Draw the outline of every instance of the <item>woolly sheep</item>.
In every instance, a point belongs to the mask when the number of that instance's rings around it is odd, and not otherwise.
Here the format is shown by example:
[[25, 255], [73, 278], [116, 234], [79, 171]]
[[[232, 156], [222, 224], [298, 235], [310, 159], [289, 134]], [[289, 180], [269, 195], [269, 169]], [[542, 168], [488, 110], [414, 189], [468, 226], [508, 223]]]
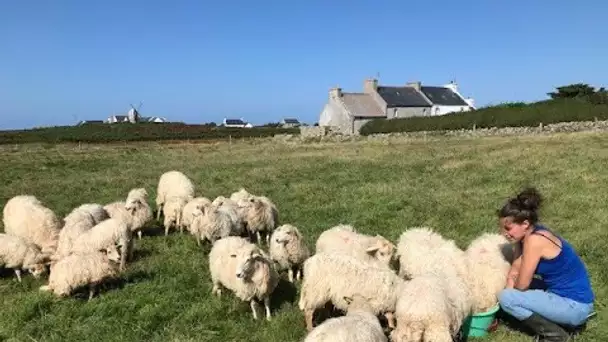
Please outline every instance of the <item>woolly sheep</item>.
[[95, 222], [95, 224], [97, 224], [106, 219], [110, 218], [109, 214], [108, 213], [103, 207], [101, 204], [93, 203], [86, 203], [88, 204], [83, 204], [73, 210], [74, 211], [82, 211], [87, 212], [91, 215], [92, 215]]
[[21, 282], [21, 269], [28, 271], [36, 278], [37, 278], [46, 271], [45, 265], [48, 260], [48, 255], [41, 253], [40, 249], [35, 244], [29, 243], [24, 239], [16, 236], [0, 233], [0, 266], [13, 269], [19, 282]]
[[228, 205], [219, 206], [211, 204], [210, 206], [194, 210], [194, 218], [191, 229], [199, 234], [197, 236], [197, 242], [200, 246], [201, 241], [209, 240], [213, 244], [218, 240], [230, 236], [240, 236], [242, 233], [242, 226], [232, 207]]
[[331, 318], [325, 321], [310, 332], [306, 337], [303, 342], [388, 342], [378, 319], [372, 312], [373, 311], [369, 304], [370, 299], [366, 299], [359, 295], [356, 295], [351, 298], [345, 296], [344, 301], [348, 303], [348, 307], [346, 316]]
[[184, 228], [194, 235], [197, 233], [191, 229], [191, 225], [194, 218], [194, 212], [196, 209], [200, 209], [211, 204], [211, 202], [208, 198], [204, 197], [197, 197], [187, 202], [182, 211], [181, 220], [181, 229], [185, 229]]
[[239, 236], [246, 233], [245, 224], [243, 220], [245, 208], [237, 202], [223, 196], [219, 196], [212, 201], [212, 205], [219, 208], [224, 211], [229, 215], [234, 226]]
[[234, 237], [230, 236], [217, 241], [213, 246], [209, 254], [209, 267], [213, 286], [212, 293], [221, 297], [222, 286], [234, 292], [237, 297], [244, 301], [249, 301], [254, 319], [258, 319], [257, 309], [258, 305], [257, 300], [263, 301], [267, 320], [271, 320], [270, 303], [271, 296], [278, 284], [279, 277], [274, 265], [267, 254], [254, 244], [241, 237]]
[[69, 296], [73, 291], [82, 286], [88, 286], [89, 290], [89, 300], [91, 300], [94, 294], [96, 285], [104, 281], [118, 276], [119, 272], [117, 261], [120, 257], [115, 246], [111, 244], [105, 248], [98, 251], [91, 251], [81, 254], [73, 254], [61, 259], [51, 266], [51, 270], [48, 285], [41, 286], [39, 290], [52, 292], [57, 296], [62, 297]]
[[270, 236], [274, 230], [279, 224], [279, 214], [276, 206], [268, 197], [262, 196], [250, 196], [249, 199], [244, 200], [240, 200], [237, 202], [238, 206], [242, 208], [241, 212], [249, 234], [251, 236], [255, 234], [257, 238], [257, 243], [262, 243], [261, 233], [264, 233], [267, 244], [269, 244]]
[[230, 199], [233, 201], [237, 202], [241, 200], [247, 200], [252, 196], [246, 189], [242, 188], [240, 190], [231, 194]]
[[497, 234], [484, 233], [471, 242], [465, 252], [467, 260], [469, 277], [468, 281], [473, 297], [473, 313], [484, 312], [498, 303], [498, 294], [506, 287], [507, 276], [513, 261], [513, 246], [504, 236]]
[[168, 198], [174, 196], [183, 198], [188, 201], [194, 198], [194, 193], [195, 187], [191, 180], [184, 174], [182, 172], [174, 170], [163, 173], [160, 178], [157, 189], [157, 196], [155, 201], [157, 206], [157, 220], [160, 220], [161, 211], [164, 213], [164, 204]]
[[71, 252], [74, 240], [83, 233], [96, 225], [95, 217], [87, 209], [87, 207], [82, 208], [82, 206], [74, 209], [63, 219], [64, 225], [59, 234], [58, 245], [55, 254], [50, 258], [53, 260], [58, 260], [67, 255]]
[[458, 328], [451, 325], [453, 321], [449, 298], [447, 291], [448, 285], [445, 278], [432, 274], [425, 274], [414, 278], [407, 282], [397, 302], [395, 313], [396, 327], [390, 334], [391, 341], [396, 342], [453, 342], [452, 336], [456, 335]]
[[181, 224], [181, 218], [183, 209], [186, 205], [188, 201], [186, 198], [177, 196], [167, 197], [163, 206], [164, 220], [165, 236], [167, 236], [170, 228], [180, 229], [180, 232], [183, 232], [183, 227]]
[[306, 259], [310, 256], [310, 252], [305, 242], [303, 237], [298, 228], [290, 224], [284, 224], [276, 229], [273, 233], [270, 239], [269, 253], [272, 260], [276, 262], [279, 266], [279, 271], [284, 270], [288, 270], [288, 278], [291, 283], [294, 279], [294, 269], [297, 281], [301, 279], [302, 271], [302, 265]]
[[81, 254], [99, 251], [103, 249], [107, 249], [111, 245], [116, 245], [121, 246], [120, 255], [120, 271], [125, 270], [126, 259], [130, 257], [133, 249], [132, 242], [131, 231], [123, 220], [116, 218], [112, 218], [103, 221], [80, 235], [74, 241], [72, 251], [75, 254]]
[[414, 279], [424, 275], [433, 275], [447, 280], [444, 284], [451, 310], [452, 326], [459, 328], [466, 317], [471, 313], [472, 305], [472, 295], [467, 283], [468, 275], [468, 270], [465, 253], [451, 240], [444, 239], [441, 235], [426, 227], [408, 229], [399, 238], [398, 251], [400, 265], [399, 276], [406, 278]]
[[307, 329], [312, 331], [313, 325], [312, 320], [315, 309], [323, 307], [329, 300], [338, 309], [346, 311], [349, 304], [344, 301], [344, 296], [349, 297], [358, 294], [370, 299], [370, 305], [374, 314], [384, 314], [388, 321], [389, 327], [394, 328], [394, 313], [397, 300], [406, 282], [391, 270], [377, 266], [345, 254], [339, 254], [317, 253], [306, 260], [303, 267], [303, 279], [298, 306], [305, 314]]
[[138, 238], [141, 239], [142, 235], [142, 229], [146, 224], [152, 220], [153, 216], [152, 210], [147, 201], [148, 192], [144, 188], [137, 188], [130, 190], [125, 201], [119, 201], [107, 204], [104, 208], [112, 218], [118, 218], [124, 221], [132, 232], [137, 232]]
[[60, 220], [51, 209], [47, 208], [35, 196], [27, 195], [19, 195], [10, 199], [6, 204], [3, 210], [3, 220], [5, 233], [11, 235], [20, 237], [30, 243], [37, 245], [43, 253], [51, 255], [56, 250], [60, 231], [62, 224]]
[[350, 225], [340, 224], [321, 233], [318, 238], [316, 244], [316, 253], [345, 253], [358, 258], [364, 261], [372, 262], [390, 268], [393, 260], [396, 248], [394, 244], [384, 237], [380, 235], [371, 236], [356, 232], [355, 228]]

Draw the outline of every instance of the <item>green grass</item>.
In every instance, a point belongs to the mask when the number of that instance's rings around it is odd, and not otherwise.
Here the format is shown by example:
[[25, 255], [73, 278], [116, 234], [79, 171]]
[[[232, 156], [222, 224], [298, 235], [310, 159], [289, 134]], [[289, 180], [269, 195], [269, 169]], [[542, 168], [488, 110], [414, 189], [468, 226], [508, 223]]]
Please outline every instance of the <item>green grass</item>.
[[556, 100], [542, 101], [530, 104], [520, 103], [508, 103], [479, 109], [472, 111], [439, 116], [416, 117], [393, 119], [375, 119], [365, 124], [361, 129], [361, 134], [365, 135], [381, 133], [426, 131], [436, 131], [496, 127], [535, 127], [542, 123], [546, 125], [551, 123], [600, 120], [608, 120], [608, 105], [592, 103], [578, 99], [562, 99]]
[[[165, 170], [180, 169], [196, 182], [199, 193], [211, 198], [229, 194], [242, 186], [254, 193], [267, 195], [277, 203], [282, 222], [296, 224], [303, 232], [311, 249], [320, 231], [342, 222], [356, 225], [362, 232], [382, 234], [395, 241], [403, 230], [410, 226], [430, 225], [463, 247], [481, 232], [498, 230], [495, 210], [524, 184], [536, 184], [548, 199], [541, 214], [545, 223], [571, 241], [588, 266], [597, 298], [597, 314], [579, 341], [605, 341], [608, 337], [608, 322], [605, 304], [608, 280], [606, 249], [608, 217], [606, 210], [608, 174], [608, 135], [596, 133], [580, 133], [538, 137], [463, 139], [396, 140], [389, 143], [372, 142], [302, 145], [282, 145], [241, 143], [213, 145], [158, 145], [134, 144], [119, 148], [101, 146], [38, 148], [25, 145], [0, 149], [0, 206], [15, 194], [32, 193], [62, 216], [76, 206], [86, 202], [105, 203], [124, 198], [131, 187], [147, 187], [153, 204], [158, 178]], [[25, 341], [267, 341], [299, 341], [305, 334], [304, 316], [297, 308], [298, 290], [281, 283], [273, 302], [273, 322], [254, 322], [248, 305], [228, 294], [219, 299], [212, 296], [207, 257], [208, 247], [199, 250], [192, 236], [173, 234], [168, 236], [146, 236], [137, 243], [136, 260], [130, 265], [118, 285], [106, 288], [91, 302], [76, 297], [60, 300], [37, 290], [46, 279], [34, 280], [29, 274], [20, 285], [10, 272], [3, 272], [0, 281], [0, 294], [3, 304], [0, 313], [0, 340]], [[529, 341], [530, 337], [501, 326], [487, 341]]]

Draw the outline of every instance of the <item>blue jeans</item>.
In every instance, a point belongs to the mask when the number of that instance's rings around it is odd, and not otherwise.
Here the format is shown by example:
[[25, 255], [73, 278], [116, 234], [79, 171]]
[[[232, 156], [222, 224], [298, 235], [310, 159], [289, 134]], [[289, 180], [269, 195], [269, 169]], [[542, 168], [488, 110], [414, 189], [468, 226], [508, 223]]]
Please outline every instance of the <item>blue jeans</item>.
[[503, 289], [499, 296], [499, 302], [502, 309], [520, 321], [528, 319], [534, 312], [553, 322], [561, 325], [578, 326], [584, 323], [589, 315], [593, 312], [593, 303], [585, 304], [548, 292], [538, 289], [522, 291], [514, 289]]

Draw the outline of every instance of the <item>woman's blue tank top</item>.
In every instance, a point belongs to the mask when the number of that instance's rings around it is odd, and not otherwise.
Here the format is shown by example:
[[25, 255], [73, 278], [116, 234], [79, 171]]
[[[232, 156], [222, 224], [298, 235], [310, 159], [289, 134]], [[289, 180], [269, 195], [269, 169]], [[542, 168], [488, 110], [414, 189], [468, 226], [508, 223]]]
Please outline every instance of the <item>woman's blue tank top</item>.
[[583, 262], [571, 245], [564, 239], [551, 231], [542, 225], [536, 225], [533, 233], [544, 230], [547, 230], [560, 239], [562, 246], [560, 253], [554, 258], [549, 260], [541, 258], [536, 269], [536, 274], [541, 276], [547, 288], [547, 291], [572, 300], [583, 303], [592, 303], [594, 300], [594, 294], [592, 290], [588, 272]]

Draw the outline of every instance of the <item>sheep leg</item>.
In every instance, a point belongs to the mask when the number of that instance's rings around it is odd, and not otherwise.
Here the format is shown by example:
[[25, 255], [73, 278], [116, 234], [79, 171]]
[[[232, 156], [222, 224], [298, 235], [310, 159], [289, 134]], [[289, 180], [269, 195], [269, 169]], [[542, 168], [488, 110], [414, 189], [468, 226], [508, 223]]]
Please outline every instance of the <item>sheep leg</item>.
[[269, 322], [271, 319], [270, 302], [270, 296], [268, 296], [264, 298], [264, 305], [266, 314], [266, 318]]
[[268, 247], [270, 245], [270, 241], [271, 235], [268, 231], [265, 235], [266, 237], [266, 243]]
[[155, 219], [160, 220], [160, 217], [162, 209], [162, 204], [158, 204], [160, 205], [157, 205], [157, 218]]
[[256, 235], [258, 244], [261, 244], [262, 242], [261, 235], [259, 231], [256, 231]]
[[296, 277], [297, 281], [300, 281], [302, 278], [302, 271], [301, 267], [298, 267], [297, 271], [296, 272]]
[[15, 272], [18, 282], [21, 282], [22, 281], [21, 276], [21, 270], [19, 269], [15, 269]]
[[392, 312], [387, 312], [383, 315], [386, 317], [388, 323], [388, 327], [391, 329], [395, 329], [395, 322], [394, 313]]
[[119, 269], [121, 272], [125, 270], [126, 264], [126, 260], [128, 256], [129, 252], [129, 248], [130, 242], [124, 242], [126, 243], [122, 243], [120, 254], [120, 264]]
[[89, 287], [89, 294], [88, 301], [92, 300], [93, 297], [95, 293], [95, 286], [94, 284], [90, 284]]
[[141, 229], [137, 231], [138, 239], [141, 239], [142, 237], [142, 230]]
[[313, 330], [313, 319], [314, 309], [306, 309], [305, 312], [305, 317], [307, 329], [309, 332]]
[[294, 278], [293, 269], [290, 267], [288, 270], [288, 276], [289, 282], [293, 283]]
[[256, 320], [258, 319], [257, 310], [258, 305], [254, 298], [250, 302], [250, 306], [252, 311], [254, 320]]
[[170, 226], [168, 225], [166, 225], [165, 228], [165, 236], [168, 236], [168, 234]]
[[213, 286], [212, 291], [213, 294], [219, 296], [217, 297], [221, 297], [221, 288], [219, 284], [214, 282]]

